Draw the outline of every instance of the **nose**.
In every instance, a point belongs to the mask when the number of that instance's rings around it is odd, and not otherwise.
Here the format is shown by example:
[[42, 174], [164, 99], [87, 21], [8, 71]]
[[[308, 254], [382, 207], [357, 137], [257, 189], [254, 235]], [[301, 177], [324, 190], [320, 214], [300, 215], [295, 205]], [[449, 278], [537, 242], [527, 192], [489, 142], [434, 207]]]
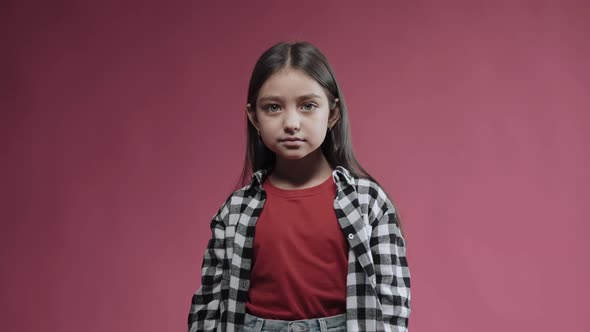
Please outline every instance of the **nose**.
[[293, 132], [299, 130], [300, 126], [300, 115], [297, 111], [297, 110], [293, 108], [288, 108], [284, 114], [284, 129], [289, 132]]

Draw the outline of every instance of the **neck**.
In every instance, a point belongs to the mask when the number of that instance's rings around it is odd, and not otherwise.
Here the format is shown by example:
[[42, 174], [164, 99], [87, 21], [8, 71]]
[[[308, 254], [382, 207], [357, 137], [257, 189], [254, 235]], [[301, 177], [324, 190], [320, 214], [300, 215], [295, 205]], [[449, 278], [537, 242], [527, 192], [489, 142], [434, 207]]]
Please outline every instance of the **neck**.
[[269, 177], [272, 184], [280, 188], [287, 189], [303, 188], [318, 185], [331, 175], [333, 170], [319, 148], [315, 152], [310, 154], [303, 158], [299, 159], [287, 159], [277, 158], [275, 165]]

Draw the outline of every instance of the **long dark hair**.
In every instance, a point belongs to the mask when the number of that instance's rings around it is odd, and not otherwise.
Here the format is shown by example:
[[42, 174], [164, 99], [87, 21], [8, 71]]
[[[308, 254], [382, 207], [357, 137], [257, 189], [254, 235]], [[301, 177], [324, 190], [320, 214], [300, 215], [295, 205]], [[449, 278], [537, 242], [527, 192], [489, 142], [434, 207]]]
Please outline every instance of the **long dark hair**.
[[[256, 109], [256, 102], [260, 88], [269, 77], [280, 69], [287, 67], [301, 70], [314, 79], [324, 88], [331, 106], [335, 105], [335, 98], [339, 99], [338, 103], [340, 110], [340, 118], [328, 133], [320, 148], [331, 167], [334, 168], [339, 165], [343, 166], [355, 177], [368, 179], [380, 185], [360, 164], [356, 158], [352, 146], [346, 103], [333, 71], [327, 59], [318, 48], [307, 42], [281, 42], [272, 46], [261, 55], [254, 68], [250, 79], [247, 100], [252, 109]], [[235, 185], [237, 189], [247, 184], [250, 180], [251, 173], [263, 169], [272, 170], [275, 165], [276, 157], [274, 152], [267, 148], [259, 137], [256, 129], [248, 119], [246, 114], [247, 132], [247, 141], [245, 158], [241, 176], [239, 182]], [[401, 223], [397, 213], [395, 213], [397, 223], [401, 230]]]

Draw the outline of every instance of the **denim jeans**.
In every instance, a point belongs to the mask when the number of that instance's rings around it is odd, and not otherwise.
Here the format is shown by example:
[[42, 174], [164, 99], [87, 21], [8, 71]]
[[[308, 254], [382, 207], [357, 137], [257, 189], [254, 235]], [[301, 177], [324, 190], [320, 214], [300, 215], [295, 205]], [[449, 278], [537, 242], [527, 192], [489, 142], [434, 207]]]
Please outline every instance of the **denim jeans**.
[[346, 332], [346, 315], [344, 314], [334, 316], [310, 319], [291, 321], [264, 319], [246, 313], [244, 332]]

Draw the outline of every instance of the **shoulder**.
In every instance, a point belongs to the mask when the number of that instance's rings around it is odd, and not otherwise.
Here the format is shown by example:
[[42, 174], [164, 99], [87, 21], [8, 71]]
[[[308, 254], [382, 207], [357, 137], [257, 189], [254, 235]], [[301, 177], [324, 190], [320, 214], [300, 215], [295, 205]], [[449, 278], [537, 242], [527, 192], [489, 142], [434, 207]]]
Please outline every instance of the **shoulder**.
[[376, 180], [366, 177], [360, 176], [341, 165], [336, 167], [333, 173], [334, 177], [342, 183], [346, 185], [351, 185], [356, 193], [361, 204], [368, 204], [372, 209], [377, 207], [383, 210], [393, 210], [394, 208], [391, 200], [385, 190]]
[[239, 214], [247, 210], [248, 206], [251, 206], [252, 200], [256, 200], [258, 196], [253, 193], [261, 188], [261, 184], [268, 173], [267, 169], [260, 169], [253, 173], [249, 182], [240, 188], [234, 190], [228, 194], [214, 215], [212, 221], [226, 226], [236, 222]]
[[368, 195], [372, 200], [385, 201], [390, 201], [389, 196], [382, 185], [373, 180], [366, 178], [358, 178], [356, 177], [352, 179], [358, 193], [364, 195]]
[[385, 214], [391, 213], [395, 213], [395, 205], [383, 186], [375, 181], [367, 178], [359, 178], [355, 177], [353, 181], [360, 199], [368, 203], [369, 211], [374, 218], [378, 219]]
[[220, 221], [226, 221], [231, 213], [235, 211], [243, 204], [245, 200], [248, 195], [246, 186], [232, 192], [228, 195], [226, 197], [219, 207], [214, 216], [213, 219], [216, 219]]
[[250, 174], [250, 181], [240, 188], [236, 189], [228, 195], [221, 207], [220, 210], [225, 210], [227, 214], [238, 214], [242, 212], [254, 201], [254, 203], [259, 203], [260, 197], [257, 193], [263, 190], [261, 185], [270, 173], [268, 169], [259, 169]]

